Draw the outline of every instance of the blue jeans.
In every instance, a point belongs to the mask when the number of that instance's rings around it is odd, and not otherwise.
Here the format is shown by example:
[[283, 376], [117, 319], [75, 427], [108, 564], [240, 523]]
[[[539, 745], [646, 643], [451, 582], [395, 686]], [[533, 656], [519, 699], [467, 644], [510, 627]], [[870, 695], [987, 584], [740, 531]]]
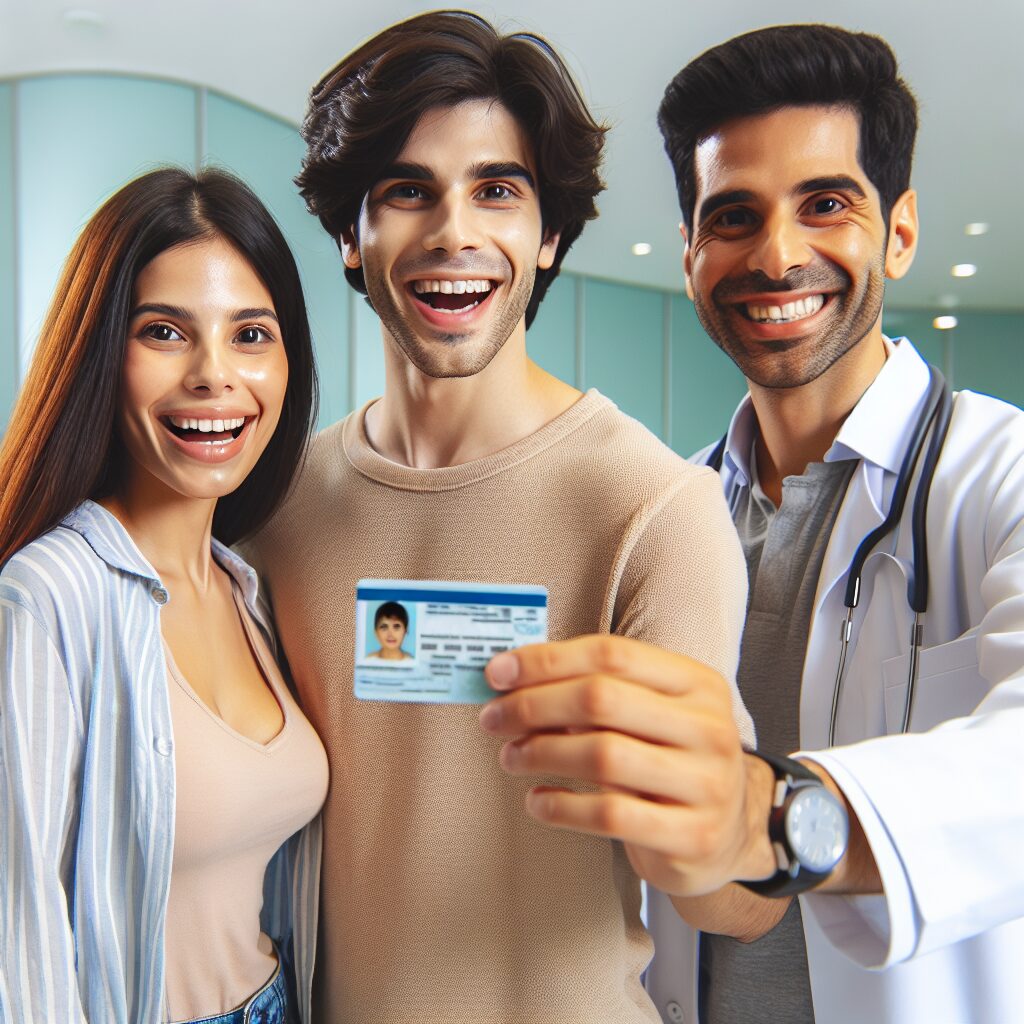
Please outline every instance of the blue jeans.
[[297, 1019], [290, 999], [286, 977], [279, 958], [277, 969], [263, 987], [238, 1008], [223, 1014], [196, 1020], [188, 1024], [292, 1024]]

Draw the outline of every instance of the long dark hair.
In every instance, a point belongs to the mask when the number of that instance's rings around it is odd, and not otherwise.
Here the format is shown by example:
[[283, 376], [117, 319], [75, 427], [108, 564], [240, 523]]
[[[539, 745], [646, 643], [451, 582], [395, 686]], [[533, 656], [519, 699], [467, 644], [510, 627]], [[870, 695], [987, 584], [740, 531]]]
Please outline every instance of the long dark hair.
[[[545, 40], [528, 32], [502, 36], [482, 17], [467, 11], [445, 10], [419, 15], [382, 31], [346, 57], [313, 88], [302, 132], [308, 150], [296, 181], [308, 207], [339, 245], [341, 232], [355, 226], [364, 197], [401, 150], [420, 117], [428, 110], [476, 99], [496, 99], [513, 115], [531, 142], [539, 176], [538, 191], [545, 236], [561, 233], [552, 268], [536, 270], [535, 286], [525, 313], [526, 327], [531, 325], [545, 291], [558, 274], [563, 258], [588, 221], [598, 216], [594, 199], [604, 187], [599, 171], [606, 128], [594, 120], [563, 61]], [[362, 267], [344, 270], [350, 285], [366, 294]]]
[[269, 212], [245, 184], [223, 170], [207, 169], [195, 175], [178, 168], [153, 171], [129, 183], [107, 200], [86, 225], [67, 259], [0, 452], [0, 562], [53, 527], [86, 498], [103, 498], [117, 490], [126, 457], [115, 424], [124, 354], [135, 282], [142, 269], [159, 254], [178, 245], [220, 235], [244, 256], [272, 296], [288, 358], [289, 377], [280, 421], [265, 451], [241, 487], [217, 502], [212, 531], [219, 540], [231, 544], [264, 524], [283, 499], [300, 464], [315, 418], [317, 386], [311, 340], [298, 271], [287, 243]]

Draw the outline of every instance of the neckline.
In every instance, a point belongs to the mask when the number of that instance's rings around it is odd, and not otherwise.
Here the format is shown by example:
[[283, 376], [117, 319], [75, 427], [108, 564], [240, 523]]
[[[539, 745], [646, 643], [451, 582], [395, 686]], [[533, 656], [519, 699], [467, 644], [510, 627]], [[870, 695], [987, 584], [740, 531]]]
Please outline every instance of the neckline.
[[232, 577], [231, 582], [232, 595], [247, 641], [265, 682], [278, 704], [282, 717], [282, 724], [277, 733], [266, 742], [262, 743], [236, 730], [199, 697], [179, 668], [165, 639], [161, 637], [168, 669], [174, 680], [186, 695], [220, 728], [230, 736], [254, 750], [269, 754], [282, 742], [292, 720], [282, 693], [278, 674], [266, 663], [266, 645], [260, 643], [237, 583]]
[[364, 476], [397, 489], [430, 492], [455, 490], [487, 479], [539, 454], [584, 425], [598, 413], [616, 406], [596, 389], [589, 389], [567, 409], [532, 434], [499, 451], [479, 459], [453, 466], [434, 469], [418, 469], [394, 462], [379, 454], [370, 444], [365, 431], [365, 413], [373, 402], [368, 402], [344, 421], [342, 429], [342, 443], [344, 454], [354, 469]]

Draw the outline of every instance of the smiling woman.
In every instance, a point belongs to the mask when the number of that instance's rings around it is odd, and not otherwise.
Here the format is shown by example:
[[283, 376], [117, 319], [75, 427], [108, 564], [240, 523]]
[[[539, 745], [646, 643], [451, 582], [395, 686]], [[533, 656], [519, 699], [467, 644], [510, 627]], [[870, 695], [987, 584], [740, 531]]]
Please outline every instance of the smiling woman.
[[273, 659], [273, 634], [251, 569], [224, 545], [247, 535], [275, 511], [300, 464], [313, 419], [316, 387], [309, 331], [295, 263], [274, 221], [245, 184], [217, 170], [191, 174], [169, 169], [148, 174], [115, 194], [89, 222], [70, 255], [0, 459], [0, 732], [0, 904], [12, 910], [0, 919], [0, 1019], [81, 1020], [136, 1024], [173, 1020], [233, 1024], [252, 1019], [308, 1021], [320, 849], [319, 809], [326, 793], [327, 767], [322, 746], [292, 697]]

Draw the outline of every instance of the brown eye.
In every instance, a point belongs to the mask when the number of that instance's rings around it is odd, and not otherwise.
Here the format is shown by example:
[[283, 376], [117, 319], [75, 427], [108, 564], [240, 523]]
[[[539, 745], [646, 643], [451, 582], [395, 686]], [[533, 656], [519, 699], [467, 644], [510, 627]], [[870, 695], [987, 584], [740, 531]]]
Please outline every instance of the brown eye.
[[171, 342], [181, 340], [181, 336], [174, 328], [167, 324], [161, 323], [149, 324], [143, 329], [142, 334], [147, 337], [159, 342]]
[[241, 330], [237, 336], [237, 341], [241, 344], [247, 346], [255, 345], [272, 340], [266, 331], [259, 327], [255, 326], [249, 326]]

